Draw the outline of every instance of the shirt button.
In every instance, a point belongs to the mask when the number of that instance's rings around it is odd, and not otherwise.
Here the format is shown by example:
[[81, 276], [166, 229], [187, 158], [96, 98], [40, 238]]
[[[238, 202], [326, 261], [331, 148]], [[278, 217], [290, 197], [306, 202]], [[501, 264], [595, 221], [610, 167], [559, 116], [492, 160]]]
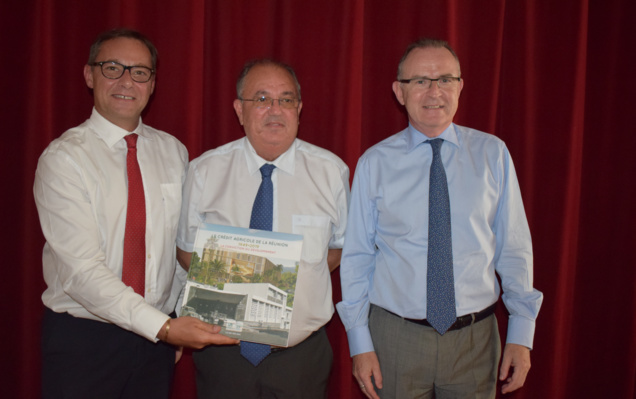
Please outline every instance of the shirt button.
[[147, 258], [150, 259], [151, 258], [151, 254], [147, 254]]

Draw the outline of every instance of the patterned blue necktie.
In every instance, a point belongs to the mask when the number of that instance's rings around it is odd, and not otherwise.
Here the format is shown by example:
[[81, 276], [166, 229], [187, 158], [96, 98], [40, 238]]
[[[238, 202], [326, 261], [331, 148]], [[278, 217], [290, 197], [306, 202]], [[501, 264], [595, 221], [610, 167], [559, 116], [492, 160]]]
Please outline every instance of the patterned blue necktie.
[[456, 320], [451, 229], [450, 202], [446, 174], [441, 158], [440, 150], [443, 143], [443, 138], [426, 141], [431, 145], [433, 152], [433, 158], [430, 169], [429, 198], [429, 219], [427, 273], [427, 320], [431, 326], [443, 335]]
[[[276, 165], [270, 164], [264, 164], [260, 169], [262, 176], [262, 181], [254, 201], [249, 227], [253, 229], [266, 230], [271, 231], [273, 220], [273, 185], [270, 177]], [[271, 353], [271, 347], [268, 345], [249, 342], [245, 341], [241, 341], [240, 348], [241, 355], [256, 366]]]

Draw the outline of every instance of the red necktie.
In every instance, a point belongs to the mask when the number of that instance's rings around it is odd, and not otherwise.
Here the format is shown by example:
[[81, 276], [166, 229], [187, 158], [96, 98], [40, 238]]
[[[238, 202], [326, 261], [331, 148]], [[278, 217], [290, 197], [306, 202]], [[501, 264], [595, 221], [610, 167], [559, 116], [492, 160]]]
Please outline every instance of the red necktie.
[[137, 150], [136, 146], [138, 134], [131, 134], [124, 137], [128, 145], [127, 160], [128, 190], [128, 198], [125, 230], [122, 281], [127, 285], [133, 288], [136, 293], [144, 296], [145, 286], [145, 237], [146, 221], [145, 198], [142, 178], [137, 158]]

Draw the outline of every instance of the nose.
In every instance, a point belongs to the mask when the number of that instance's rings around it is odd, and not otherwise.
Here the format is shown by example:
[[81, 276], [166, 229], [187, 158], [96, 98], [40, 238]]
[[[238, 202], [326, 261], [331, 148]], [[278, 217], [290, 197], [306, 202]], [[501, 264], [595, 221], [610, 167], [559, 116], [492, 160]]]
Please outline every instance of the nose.
[[270, 100], [272, 101], [269, 107], [268, 108], [268, 112], [277, 114], [282, 112], [282, 108], [281, 107], [278, 99], [274, 99]]
[[437, 96], [441, 93], [441, 89], [439, 87], [439, 80], [435, 81], [431, 81], [429, 88], [427, 91], [427, 94], [431, 96]]
[[126, 72], [126, 69], [123, 74], [119, 79], [119, 83], [124, 86], [129, 87], [133, 84], [134, 80], [132, 78], [131, 71], [129, 68]]

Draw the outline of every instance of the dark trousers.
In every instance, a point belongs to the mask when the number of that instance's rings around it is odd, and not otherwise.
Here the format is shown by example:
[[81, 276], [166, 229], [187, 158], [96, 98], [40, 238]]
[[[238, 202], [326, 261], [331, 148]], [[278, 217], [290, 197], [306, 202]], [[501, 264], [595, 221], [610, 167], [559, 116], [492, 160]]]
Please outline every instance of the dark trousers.
[[163, 343], [153, 343], [138, 335], [111, 324], [74, 317], [66, 313], [55, 313], [46, 307], [43, 319], [42, 332], [42, 398], [49, 398], [169, 398], [175, 359], [175, 348]]
[[241, 355], [239, 346], [212, 346], [193, 354], [197, 372], [197, 398], [214, 399], [238, 399], [275, 398], [322, 399], [326, 398], [327, 383], [333, 358], [333, 354], [325, 330], [322, 328], [297, 346], [270, 354], [256, 368]]

